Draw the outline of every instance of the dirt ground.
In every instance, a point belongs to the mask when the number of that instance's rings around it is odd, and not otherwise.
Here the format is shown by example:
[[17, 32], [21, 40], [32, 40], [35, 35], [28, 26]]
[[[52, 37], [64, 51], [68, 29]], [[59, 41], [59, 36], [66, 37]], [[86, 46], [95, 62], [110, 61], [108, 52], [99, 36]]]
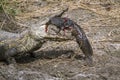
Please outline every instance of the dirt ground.
[[[93, 48], [94, 55], [93, 56], [94, 65], [91, 67], [85, 65], [84, 59], [80, 56], [84, 56], [82, 52], [79, 48], [75, 40], [63, 42], [55, 42], [53, 41], [45, 43], [40, 50], [36, 51], [36, 54], [38, 54], [38, 58], [32, 58], [28, 55], [24, 55], [24, 56], [20, 58], [16, 58], [17, 62], [16, 64], [7, 65], [3, 62], [1, 60], [0, 65], [0, 80], [120, 80], [120, 1], [118, 0], [107, 0], [102, 2], [102, 0], [71, 0], [26, 0], [26, 2], [23, 0], [17, 0], [21, 2], [25, 10], [24, 13], [15, 16], [16, 20], [21, 23], [23, 23], [30, 26], [31, 27], [38, 26], [42, 19], [42, 17], [45, 17], [56, 13], [69, 6], [69, 10], [63, 16], [67, 17], [78, 23], [83, 29], [85, 32]], [[40, 55], [45, 54], [44, 57]], [[25, 4], [27, 4], [27, 8]], [[75, 57], [71, 57], [75, 55]]]

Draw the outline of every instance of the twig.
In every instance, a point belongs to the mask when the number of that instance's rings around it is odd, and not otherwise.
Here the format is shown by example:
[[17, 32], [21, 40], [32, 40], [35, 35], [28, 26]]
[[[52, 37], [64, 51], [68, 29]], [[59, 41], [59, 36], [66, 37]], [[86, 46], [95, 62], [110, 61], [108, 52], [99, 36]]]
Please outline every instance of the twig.
[[26, 27], [27, 28], [28, 28], [27, 25], [23, 24], [20, 23], [13, 20], [7, 13], [4, 8], [2, 2], [1, 4], [2, 8], [5, 15], [9, 20], [15, 24]]
[[4, 24], [5, 24], [6, 20], [6, 18], [2, 23], [0, 27], [0, 29], [2, 29]]
[[97, 41], [93, 41], [96, 42], [120, 42], [119, 40], [99, 40]]

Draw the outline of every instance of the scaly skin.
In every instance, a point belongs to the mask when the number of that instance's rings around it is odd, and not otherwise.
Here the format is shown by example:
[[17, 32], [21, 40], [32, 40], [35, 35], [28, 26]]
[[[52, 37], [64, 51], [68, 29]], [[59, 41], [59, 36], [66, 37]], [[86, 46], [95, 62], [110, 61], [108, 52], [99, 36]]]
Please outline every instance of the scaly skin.
[[[58, 22], [57, 24], [56, 23], [56, 20], [51, 23], [51, 19], [45, 24], [47, 25], [43, 25], [38, 27], [36, 26], [32, 27], [29, 29], [25, 31], [20, 34], [11, 33], [3, 31], [0, 30], [0, 52], [1, 50], [0, 55], [0, 59], [4, 59], [9, 64], [15, 62], [14, 57], [14, 56], [19, 55], [21, 55], [21, 53], [30, 53], [30, 54], [41, 47], [44, 42], [45, 44], [45, 41], [50, 40], [54, 40], [58, 41], [58, 40], [60, 41], [71, 40], [64, 36], [53, 35], [47, 34], [45, 29], [47, 29], [48, 25], [51, 24], [55, 25], [56, 24], [56, 25], [60, 30], [62, 29], [63, 30], [69, 28], [71, 28], [72, 32], [72, 35], [75, 36], [76, 40], [79, 45], [79, 46], [82, 50], [86, 58], [86, 60], [88, 64], [88, 65], [92, 65], [92, 59], [93, 51], [91, 46], [84, 32], [80, 26], [78, 25], [73, 21], [68, 18], [66, 18], [67, 20], [64, 24], [64, 18], [62, 18], [63, 22], [63, 23], [60, 22], [60, 26], [58, 26], [57, 26], [58, 24], [59, 25], [59, 19], [61, 19], [62, 14], [67, 10], [67, 9], [65, 10], [61, 13], [53, 18], [56, 18], [57, 16]], [[44, 27], [47, 26], [46, 28]]]
[[32, 27], [32, 28], [25, 31], [20, 34], [18, 34], [7, 32], [0, 30], [0, 34], [1, 32], [0, 37], [0, 58], [1, 60], [5, 60], [7, 63], [8, 64], [13, 63], [15, 62], [14, 57], [14, 56], [19, 55], [26, 53], [30, 53], [30, 54], [41, 47], [44, 42], [45, 44], [45, 41], [50, 40], [55, 40], [59, 41], [64, 40], [62, 41], [68, 40], [67, 38], [58, 36], [59, 35], [51, 35], [46, 33], [45, 31], [45, 27], [43, 24], [42, 26], [36, 27]]

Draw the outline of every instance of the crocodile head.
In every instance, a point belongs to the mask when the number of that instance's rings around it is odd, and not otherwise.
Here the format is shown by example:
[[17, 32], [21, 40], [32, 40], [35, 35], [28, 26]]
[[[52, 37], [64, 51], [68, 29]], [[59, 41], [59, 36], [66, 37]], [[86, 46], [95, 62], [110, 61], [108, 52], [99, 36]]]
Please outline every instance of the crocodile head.
[[[59, 36], [55, 31], [51, 31], [50, 29], [50, 32], [46, 32], [45, 29], [46, 25], [42, 24], [44, 25], [38, 25], [40, 26], [35, 25], [37, 26], [32, 26], [30, 32], [33, 37], [37, 40], [47, 39], [50, 40], [58, 40], [60, 41], [63, 40], [61, 41], [66, 40], [72, 40], [66, 36], [60, 35]], [[57, 34], [54, 34], [52, 33], [56, 33]]]
[[[54, 14], [52, 15], [48, 16], [50, 15], [46, 16], [45, 16], [39, 20], [39, 21], [32, 25], [31, 26], [31, 30], [30, 30], [32, 35], [33, 35], [34, 38], [38, 40], [45, 39], [50, 39], [48, 40], [55, 39], [60, 39], [58, 40], [64, 39], [66, 39], [69, 40], [67, 39], [71, 40], [70, 36], [68, 39], [68, 36], [62, 35], [59, 34], [59, 36], [56, 31], [60, 31], [59, 30], [53, 31], [55, 30], [50, 30], [49, 32], [49, 29], [47, 33], [46, 30], [46, 23], [50, 20], [48, 19], [52, 19], [50, 18], [56, 15]], [[54, 28], [55, 28], [55, 27], [54, 26]], [[57, 27], [57, 29], [58, 29], [58, 28]], [[73, 39], [73, 38], [72, 37], [72, 39]]]
[[32, 27], [30, 31], [31, 31], [32, 37], [33, 35], [35, 39], [43, 39], [46, 35], [47, 37], [47, 33], [45, 33], [44, 29], [45, 31], [44, 27], [46, 26], [42, 25], [38, 27], [39, 26], [36, 26]]

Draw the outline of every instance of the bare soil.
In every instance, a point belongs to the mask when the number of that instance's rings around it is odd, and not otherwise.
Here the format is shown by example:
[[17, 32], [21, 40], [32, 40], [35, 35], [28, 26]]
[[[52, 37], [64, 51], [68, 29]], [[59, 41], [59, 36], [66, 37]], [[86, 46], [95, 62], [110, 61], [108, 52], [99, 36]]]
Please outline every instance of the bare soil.
[[[21, 3], [20, 7], [23, 3], [28, 5], [27, 6], [23, 5], [25, 11], [19, 15], [15, 16], [15, 18], [18, 22], [23, 23], [27, 25], [39, 24], [41, 20], [42, 17], [50, 15], [58, 12], [67, 7], [69, 7], [69, 11], [63, 16], [70, 18], [79, 24], [84, 30], [87, 36], [90, 41], [93, 48], [94, 54], [93, 58], [94, 64], [92, 67], [87, 66], [86, 67], [82, 52], [75, 41], [76, 40], [64, 42], [55, 42], [53, 41], [45, 43], [40, 50], [36, 51], [37, 57], [38, 58], [32, 58], [28, 55], [25, 55], [20, 58], [16, 58], [17, 62], [16, 64], [6, 65], [5, 63], [1, 62], [0, 63], [0, 80], [120, 80], [120, 1], [118, 0], [108, 0], [106, 3], [105, 1], [101, 2], [101, 0], [84, 0], [33, 0], [27, 0], [27, 4], [24, 0], [17, 0], [21, 2]], [[13, 33], [16, 30], [11, 28], [11, 32], [13, 29]], [[22, 28], [18, 30], [23, 30]], [[73, 57], [74, 55], [75, 53], [75, 57]]]

